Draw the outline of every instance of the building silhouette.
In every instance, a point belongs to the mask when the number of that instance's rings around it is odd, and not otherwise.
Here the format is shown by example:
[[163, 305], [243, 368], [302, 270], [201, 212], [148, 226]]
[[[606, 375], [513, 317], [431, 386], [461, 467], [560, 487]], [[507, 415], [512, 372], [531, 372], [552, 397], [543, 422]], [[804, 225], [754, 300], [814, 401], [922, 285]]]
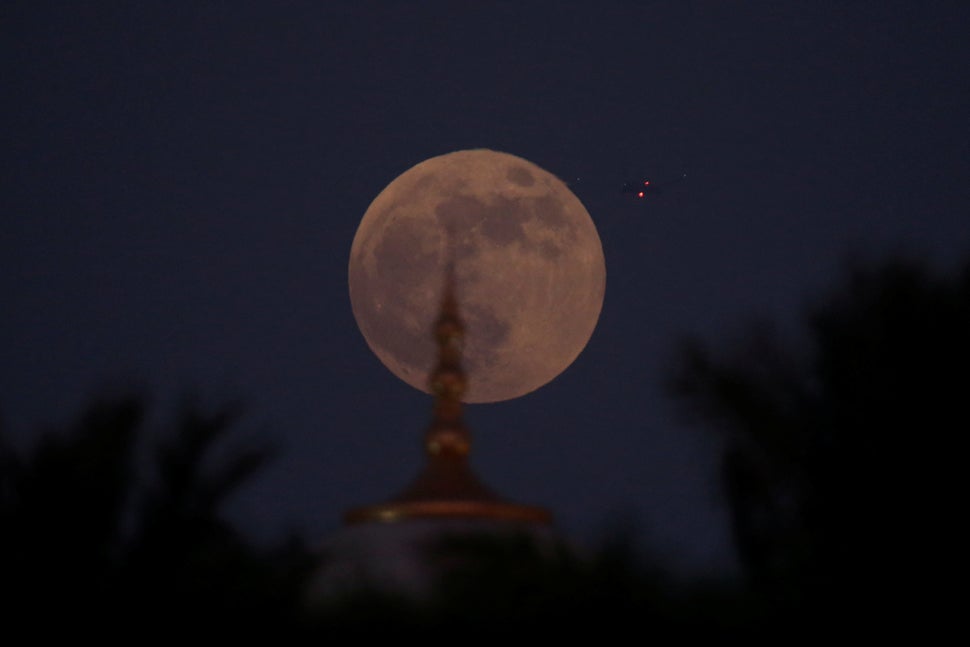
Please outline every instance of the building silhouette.
[[431, 553], [442, 540], [455, 537], [486, 536], [506, 537], [526, 534], [537, 542], [550, 543], [554, 540], [551, 512], [541, 507], [511, 502], [494, 493], [474, 472], [470, 464], [471, 434], [464, 422], [462, 397], [467, 387], [467, 378], [462, 366], [462, 347], [465, 331], [456, 296], [453, 263], [447, 266], [439, 315], [432, 330], [437, 346], [437, 361], [429, 377], [429, 386], [434, 398], [432, 419], [424, 437], [425, 463], [416, 478], [398, 494], [385, 502], [351, 508], [344, 515], [345, 527], [333, 536], [322, 548], [322, 566], [311, 588], [311, 600], [365, 588], [420, 595], [428, 590], [440, 573]]

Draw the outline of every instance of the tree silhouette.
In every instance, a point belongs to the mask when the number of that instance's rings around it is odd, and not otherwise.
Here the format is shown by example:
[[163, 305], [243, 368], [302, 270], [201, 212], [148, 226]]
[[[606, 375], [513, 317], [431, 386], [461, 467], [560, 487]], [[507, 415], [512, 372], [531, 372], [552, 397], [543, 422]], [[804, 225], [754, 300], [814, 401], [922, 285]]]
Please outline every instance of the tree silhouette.
[[220, 515], [223, 504], [270, 456], [265, 447], [214, 456], [238, 417], [238, 409], [228, 407], [209, 415], [190, 402], [183, 405], [173, 430], [154, 454], [157, 477], [150, 485], [137, 468], [135, 447], [144, 430], [145, 408], [142, 399], [132, 396], [96, 402], [64, 433], [49, 431], [25, 458], [0, 441], [0, 560], [6, 617], [35, 627], [38, 616], [85, 627], [118, 628], [120, 618], [145, 628], [218, 627], [223, 634], [272, 626], [298, 627], [299, 601], [313, 562], [299, 541], [275, 550], [256, 550]]
[[749, 632], [751, 613], [735, 589], [709, 583], [677, 582], [661, 569], [636, 556], [633, 535], [613, 535], [606, 544], [582, 551], [553, 537], [506, 530], [446, 533], [426, 547], [430, 569], [439, 575], [426, 596], [407, 596], [376, 588], [345, 592], [324, 610], [326, 628], [362, 638], [414, 636], [467, 636], [479, 641], [489, 638], [540, 635], [547, 639], [621, 635], [653, 638], [745, 637]]
[[129, 494], [130, 462], [135, 432], [143, 417], [143, 409], [137, 401], [127, 399], [110, 405], [100, 404], [91, 407], [65, 435], [45, 434], [29, 459], [22, 459], [6, 444], [3, 451], [3, 498], [1, 515], [3, 531], [0, 535], [0, 557], [3, 561], [3, 587], [7, 590], [8, 618], [17, 619], [36, 613], [72, 608], [91, 600], [103, 598], [113, 583], [114, 565], [121, 547], [118, 542], [126, 499]]
[[726, 440], [722, 468], [739, 553], [752, 585], [768, 602], [778, 623], [798, 620], [819, 630], [836, 626], [891, 626], [910, 619], [934, 584], [936, 573], [951, 567], [956, 554], [947, 550], [952, 532], [945, 503], [953, 498], [959, 469], [953, 460], [961, 436], [970, 426], [966, 402], [970, 387], [970, 264], [952, 276], [937, 276], [920, 263], [896, 259], [874, 268], [851, 268], [846, 285], [808, 312], [807, 343], [782, 342], [767, 325], [756, 326], [728, 351], [718, 353], [695, 341], [682, 348], [671, 387], [676, 394], [706, 415]]

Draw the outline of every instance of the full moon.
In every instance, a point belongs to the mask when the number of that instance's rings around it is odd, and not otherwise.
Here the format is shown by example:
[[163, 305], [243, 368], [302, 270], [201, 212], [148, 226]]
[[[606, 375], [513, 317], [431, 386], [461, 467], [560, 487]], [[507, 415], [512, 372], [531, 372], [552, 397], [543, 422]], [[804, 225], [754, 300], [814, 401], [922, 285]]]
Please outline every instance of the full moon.
[[349, 265], [349, 288], [353, 314], [368, 345], [390, 371], [413, 387], [428, 393], [427, 378], [437, 358], [431, 329], [438, 316], [448, 261], [453, 261], [456, 298], [466, 328], [462, 360], [469, 380], [464, 400], [471, 403], [500, 401], [525, 395], [551, 381], [574, 361], [590, 339], [600, 313], [605, 291], [605, 263], [599, 235], [586, 209], [561, 180], [529, 161], [506, 153], [482, 149], [453, 152], [421, 162], [392, 181], [372, 202], [363, 217], [352, 243]]

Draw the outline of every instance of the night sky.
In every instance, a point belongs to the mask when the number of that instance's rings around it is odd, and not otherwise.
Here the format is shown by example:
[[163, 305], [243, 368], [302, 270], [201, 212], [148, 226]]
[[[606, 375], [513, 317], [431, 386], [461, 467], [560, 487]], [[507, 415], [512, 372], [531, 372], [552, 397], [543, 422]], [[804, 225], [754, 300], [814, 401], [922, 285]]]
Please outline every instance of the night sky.
[[[860, 2], [399, 2], [133, 2], [7, 2], [0, 11], [0, 151], [0, 413], [11, 436], [26, 445], [42, 426], [67, 423], [94, 394], [131, 385], [151, 394], [161, 416], [188, 392], [213, 406], [238, 398], [248, 405], [237, 439], [266, 439], [280, 446], [277, 459], [234, 500], [229, 514], [260, 541], [297, 529], [314, 542], [336, 529], [344, 508], [386, 500], [417, 473], [431, 399], [394, 378], [368, 349], [353, 320], [347, 288], [347, 264], [354, 231], [371, 200], [395, 177], [423, 159], [460, 149], [486, 147], [527, 158], [568, 182], [597, 224], [607, 263], [606, 297], [599, 324], [583, 355], [553, 383], [517, 401], [468, 407], [477, 470], [501, 495], [552, 508], [564, 533], [582, 540], [626, 519], [659, 559], [676, 570], [710, 572], [734, 564], [716, 474], [717, 436], [688, 422], [660, 388], [680, 338], [691, 333], [723, 344], [755, 316], [794, 325], [808, 300], [836, 282], [848, 257], [877, 259], [898, 250], [919, 255], [946, 269], [970, 251], [970, 6], [966, 3]], [[642, 175], [661, 182], [687, 172], [688, 180], [639, 203], [619, 190]]]

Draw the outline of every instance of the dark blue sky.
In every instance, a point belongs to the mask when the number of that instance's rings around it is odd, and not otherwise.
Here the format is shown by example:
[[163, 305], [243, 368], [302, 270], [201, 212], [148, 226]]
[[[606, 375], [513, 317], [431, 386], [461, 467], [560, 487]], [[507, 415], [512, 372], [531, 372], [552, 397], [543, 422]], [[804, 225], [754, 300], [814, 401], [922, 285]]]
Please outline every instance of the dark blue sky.
[[[240, 397], [250, 406], [240, 434], [273, 438], [282, 447], [277, 461], [233, 505], [232, 514], [260, 538], [294, 527], [320, 538], [337, 526], [343, 508], [385, 499], [417, 471], [430, 400], [391, 376], [369, 351], [354, 322], [347, 292], [347, 259], [356, 226], [371, 200], [398, 174], [429, 156], [482, 146], [523, 156], [570, 182], [598, 226], [607, 262], [607, 292], [599, 327], [578, 361], [552, 384], [515, 402], [469, 407], [478, 470], [501, 494], [553, 508], [565, 532], [584, 538], [618, 515], [636, 520], [646, 541], [675, 568], [716, 569], [732, 562], [715, 473], [716, 437], [685, 423], [659, 389], [676, 341], [688, 332], [723, 341], [755, 315], [795, 322], [804, 301], [835, 281], [848, 254], [871, 257], [906, 249], [946, 267], [970, 251], [970, 10], [965, 3], [696, 2], [557, 3], [394, 3], [242, 2], [6, 3], [0, 13], [0, 74], [4, 89], [0, 127], [0, 410], [12, 435], [26, 440], [40, 424], [65, 422], [103, 385], [136, 384], [153, 393], [162, 412], [187, 390], [214, 404]], [[619, 189], [636, 176], [675, 177], [686, 168], [689, 181], [653, 201], [633, 205]]]

